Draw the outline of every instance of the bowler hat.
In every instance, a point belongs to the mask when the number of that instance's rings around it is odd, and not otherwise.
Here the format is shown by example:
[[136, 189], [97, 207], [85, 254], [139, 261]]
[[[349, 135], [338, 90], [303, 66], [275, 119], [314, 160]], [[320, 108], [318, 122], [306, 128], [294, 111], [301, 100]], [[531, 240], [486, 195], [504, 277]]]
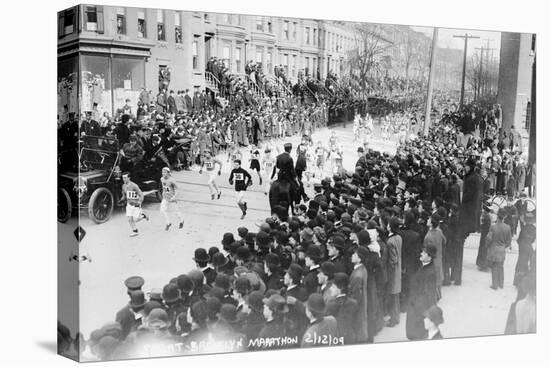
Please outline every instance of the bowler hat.
[[239, 248], [238, 246], [236, 253], [236, 257], [241, 260], [246, 261], [250, 260], [252, 256], [248, 247], [246, 246], [240, 246]]
[[322, 253], [321, 249], [318, 245], [310, 244], [312, 245], [308, 246], [306, 253], [306, 256], [309, 257], [314, 260], [320, 260], [322, 257]]
[[258, 247], [263, 248], [267, 247], [269, 244], [269, 240], [270, 242], [269, 235], [265, 232], [261, 231], [257, 233], [256, 238], [256, 242], [258, 246]]
[[362, 262], [364, 262], [368, 256], [369, 254], [369, 250], [367, 247], [363, 246], [359, 245], [356, 250], [357, 254]]
[[201, 300], [196, 302], [191, 306], [191, 308], [190, 313], [193, 320], [197, 323], [201, 323], [207, 320], [208, 315], [207, 312], [207, 304], [205, 301]]
[[338, 235], [336, 235], [331, 238], [331, 244], [338, 249], [344, 249], [345, 245], [345, 239], [342, 237]]
[[272, 266], [276, 267], [280, 266], [280, 261], [279, 256], [273, 253], [268, 253], [265, 258], [265, 262], [268, 266]]
[[345, 273], [340, 272], [334, 274], [333, 281], [336, 286], [337, 287], [344, 292], [346, 292], [349, 282], [349, 278], [347, 274]]
[[228, 233], [224, 233], [223, 238], [221, 242], [224, 248], [225, 249], [227, 248], [225, 247], [229, 245], [234, 242], [235, 242], [234, 238], [233, 233], [227, 232]]
[[142, 307], [144, 306], [146, 302], [144, 292], [140, 290], [136, 290], [134, 291], [130, 291], [130, 301], [129, 303], [130, 307], [137, 308]]
[[239, 237], [244, 238], [245, 238], [248, 233], [248, 229], [245, 227], [239, 227], [237, 230]]
[[166, 303], [171, 303], [176, 301], [180, 299], [180, 292], [177, 286], [177, 285], [171, 283], [164, 286], [163, 291], [162, 297]]
[[222, 267], [228, 263], [228, 259], [220, 252], [213, 255], [212, 260], [212, 265], [217, 268], [218, 267]]
[[303, 270], [301, 266], [297, 264], [291, 264], [288, 270], [287, 271], [288, 275], [292, 278], [301, 277], [303, 274]]
[[366, 246], [370, 244], [371, 240], [371, 238], [368, 232], [369, 231], [363, 230], [357, 233], [357, 235], [358, 241], [360, 246]]
[[192, 282], [193, 280], [194, 288], [199, 288], [203, 285], [204, 281], [204, 274], [201, 270], [197, 269], [192, 269], [187, 275], [191, 278]]
[[321, 269], [320, 267], [321, 272], [327, 276], [327, 277], [332, 278], [332, 277], [336, 271], [336, 266], [333, 262], [329, 261], [326, 261], [321, 264]]
[[280, 294], [276, 293], [271, 295], [270, 294], [269, 298], [265, 298], [263, 299], [263, 303], [269, 307], [272, 311], [280, 313], [284, 313], [288, 312], [288, 306], [285, 299]]
[[220, 252], [219, 248], [215, 246], [213, 246], [208, 249], [208, 255], [210, 259], [212, 258], [214, 254]]
[[182, 292], [187, 293], [191, 292], [194, 288], [194, 284], [192, 280], [188, 275], [182, 274], [177, 277], [177, 285], [178, 289]]
[[140, 276], [132, 276], [128, 278], [127, 278], [124, 283], [125, 285], [128, 289], [128, 291], [140, 290], [144, 283], [144, 279]]
[[210, 259], [210, 257], [207, 252], [206, 249], [202, 248], [197, 248], [194, 253], [194, 255], [193, 260], [197, 262], [208, 262]]
[[310, 311], [322, 314], [326, 311], [326, 306], [323, 298], [321, 294], [317, 293], [312, 293], [309, 297], [307, 301], [307, 307]]

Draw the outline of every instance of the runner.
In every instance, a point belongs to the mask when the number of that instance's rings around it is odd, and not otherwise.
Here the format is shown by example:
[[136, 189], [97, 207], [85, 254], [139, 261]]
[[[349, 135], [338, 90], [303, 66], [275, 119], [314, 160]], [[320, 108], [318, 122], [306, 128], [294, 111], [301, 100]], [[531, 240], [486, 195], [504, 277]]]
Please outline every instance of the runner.
[[[315, 150], [316, 162], [316, 167], [319, 173], [319, 176], [322, 178], [325, 167], [325, 156], [327, 152], [326, 148], [324, 147], [323, 146], [321, 141], [318, 141], [318, 142], [317, 146]], [[315, 177], [315, 175], [312, 176]]]
[[230, 172], [229, 182], [231, 185], [235, 184], [235, 187], [237, 203], [242, 212], [241, 220], [245, 218], [247, 211], [247, 204], [244, 200], [244, 195], [247, 187], [252, 185], [252, 177], [246, 170], [241, 167], [241, 161], [237, 159], [233, 162], [234, 164], [234, 169]]
[[[203, 169], [206, 165], [206, 169], [209, 174], [208, 186], [210, 191], [211, 196], [211, 200], [214, 200], [215, 198], [220, 199], [221, 193], [217, 185], [216, 180], [216, 172], [219, 177], [221, 174], [222, 166], [223, 166], [221, 161], [217, 159], [212, 156], [212, 152], [210, 150], [206, 150], [205, 155], [202, 166], [199, 171], [199, 174], [202, 174]], [[216, 164], [219, 164], [219, 169], [216, 171]]]
[[162, 175], [161, 180], [163, 192], [163, 198], [160, 205], [160, 211], [165, 218], [166, 222], [165, 230], [168, 231], [172, 225], [168, 211], [174, 211], [179, 220], [179, 229], [183, 229], [184, 222], [183, 217], [179, 209], [176, 198], [177, 192], [177, 186], [175, 180], [171, 177], [170, 170], [167, 166], [162, 169]]
[[264, 153], [265, 153], [264, 157], [261, 162], [261, 166], [266, 173], [266, 177], [269, 179], [266, 179], [264, 189], [264, 194], [267, 195], [269, 191], [270, 188], [269, 173], [272, 172], [276, 162], [275, 158], [271, 155], [271, 148], [267, 147], [269, 148], [266, 148]]
[[123, 180], [122, 191], [123, 195], [126, 199], [127, 203], [126, 210], [126, 215], [128, 218], [129, 223], [132, 230], [130, 237], [134, 237], [138, 235], [138, 230], [136, 224], [143, 219], [149, 220], [148, 216], [142, 211], [141, 206], [144, 199], [144, 196], [138, 185], [130, 180], [130, 173], [126, 172], [122, 175]]
[[333, 130], [329, 139], [329, 149], [332, 149], [333, 147], [337, 147], [339, 143], [338, 138], [336, 135], [336, 131]]
[[259, 182], [260, 186], [263, 184], [262, 177], [260, 171], [261, 171], [260, 160], [260, 152], [258, 148], [253, 144], [251, 147], [251, 155], [249, 160], [250, 162], [250, 169], [252, 170], [256, 170], [259, 178]]
[[336, 145], [332, 145], [330, 151], [328, 152], [327, 159], [330, 159], [330, 168], [332, 173], [335, 174], [337, 170], [337, 161], [339, 158], [341, 163], [342, 159], [342, 155], [341, 152]]

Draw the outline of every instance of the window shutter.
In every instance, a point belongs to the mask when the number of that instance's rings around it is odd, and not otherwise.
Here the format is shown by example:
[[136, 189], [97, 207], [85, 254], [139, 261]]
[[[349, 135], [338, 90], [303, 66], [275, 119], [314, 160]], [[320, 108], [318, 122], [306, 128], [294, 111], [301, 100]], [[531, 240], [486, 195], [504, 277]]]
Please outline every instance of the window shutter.
[[103, 6], [98, 6], [96, 7], [97, 21], [97, 33], [99, 33], [103, 34], [104, 32], [104, 19]]
[[58, 13], [58, 37], [63, 37], [64, 35], [64, 11], [62, 11]]

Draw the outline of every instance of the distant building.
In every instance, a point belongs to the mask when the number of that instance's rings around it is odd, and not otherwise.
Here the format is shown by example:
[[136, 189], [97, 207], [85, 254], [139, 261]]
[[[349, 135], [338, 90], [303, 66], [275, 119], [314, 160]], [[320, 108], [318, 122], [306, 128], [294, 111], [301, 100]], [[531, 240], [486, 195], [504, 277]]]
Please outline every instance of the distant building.
[[167, 85], [169, 90], [203, 89], [206, 85], [205, 72], [206, 62], [213, 56], [223, 60], [232, 74], [244, 74], [245, 64], [249, 61], [261, 62], [263, 71], [268, 77], [272, 77], [274, 65], [282, 66], [290, 80], [296, 80], [300, 71], [324, 79], [329, 71], [339, 75], [345, 72], [347, 56], [350, 50], [356, 48], [353, 23], [337, 22], [319, 20], [181, 11], [142, 8], [87, 5], [79, 5], [58, 13], [58, 111], [60, 115], [90, 111], [113, 114], [124, 105], [127, 98], [135, 106], [143, 89], [152, 91], [152, 97], [156, 96], [161, 85]]
[[513, 124], [516, 129], [527, 128], [529, 122], [531, 99], [532, 68], [534, 59], [535, 45], [535, 35], [526, 33], [518, 33], [502, 32], [501, 37], [500, 59], [497, 103], [501, 104], [502, 112], [502, 125], [505, 131], [508, 131]]

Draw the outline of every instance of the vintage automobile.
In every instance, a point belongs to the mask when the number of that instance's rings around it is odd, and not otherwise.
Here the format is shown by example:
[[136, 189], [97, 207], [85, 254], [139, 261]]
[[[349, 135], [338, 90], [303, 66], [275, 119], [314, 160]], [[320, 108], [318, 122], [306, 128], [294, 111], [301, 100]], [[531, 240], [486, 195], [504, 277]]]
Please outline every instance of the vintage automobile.
[[[75, 170], [60, 172], [58, 178], [58, 221], [64, 223], [70, 219], [73, 212], [87, 209], [89, 217], [96, 223], [104, 223], [110, 219], [115, 207], [122, 207], [125, 203], [122, 194], [122, 173], [120, 167], [123, 159], [118, 141], [113, 137], [84, 136], [80, 142], [79, 147], [79, 168], [75, 173]], [[151, 159], [136, 166], [131, 172], [131, 178], [141, 189], [145, 195], [154, 195], [159, 202], [162, 198], [162, 188], [160, 181], [162, 168], [166, 165], [162, 157], [162, 149], [157, 146], [157, 150]]]

